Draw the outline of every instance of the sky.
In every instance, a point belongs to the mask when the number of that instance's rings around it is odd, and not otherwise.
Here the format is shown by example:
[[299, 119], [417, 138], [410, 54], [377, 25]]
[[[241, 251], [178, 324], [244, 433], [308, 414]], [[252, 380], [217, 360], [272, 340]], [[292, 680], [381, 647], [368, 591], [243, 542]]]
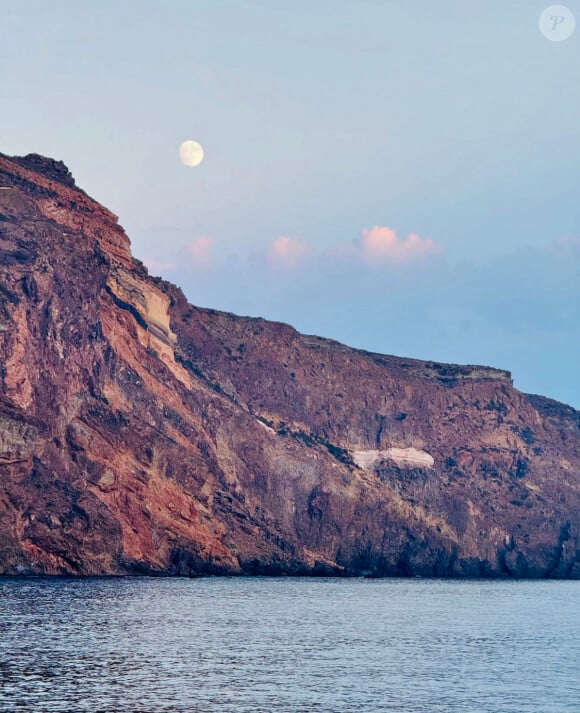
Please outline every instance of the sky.
[[[516, 388], [580, 406], [580, 129], [580, 0], [566, 1], [579, 26], [567, 40], [553, 42], [540, 32], [539, 17], [550, 3], [527, 0], [264, 0], [45, 2], [0, 2], [0, 151], [14, 156], [35, 152], [65, 161], [81, 187], [117, 214], [131, 239], [133, 253], [155, 273], [179, 285], [193, 304], [290, 323], [302, 332], [319, 334], [371, 351], [457, 363], [483, 364], [511, 370]], [[190, 138], [202, 143], [204, 163], [191, 169], [179, 163], [179, 145]]]

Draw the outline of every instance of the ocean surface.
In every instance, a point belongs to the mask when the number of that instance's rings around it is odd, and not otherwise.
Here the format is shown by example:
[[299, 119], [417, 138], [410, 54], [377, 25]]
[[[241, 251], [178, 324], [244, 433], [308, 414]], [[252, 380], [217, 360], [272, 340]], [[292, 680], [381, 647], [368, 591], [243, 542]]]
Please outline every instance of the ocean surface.
[[218, 578], [197, 579], [93, 578], [84, 580], [37, 578], [33, 579], [0, 579], [0, 711], [121, 713], [229, 713], [390, 711], [400, 713], [574, 713], [580, 712], [580, 582], [545, 582], [418, 580]]

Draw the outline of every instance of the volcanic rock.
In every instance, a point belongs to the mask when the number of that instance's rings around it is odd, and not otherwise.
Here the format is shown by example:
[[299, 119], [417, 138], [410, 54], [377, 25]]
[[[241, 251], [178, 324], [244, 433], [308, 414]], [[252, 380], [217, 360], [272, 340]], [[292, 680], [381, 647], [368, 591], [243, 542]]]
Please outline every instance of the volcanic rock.
[[486, 367], [449, 365], [363, 352], [320, 337], [302, 335], [287, 325], [190, 306], [178, 287], [150, 275], [131, 254], [129, 240], [113, 214], [77, 188], [65, 164], [35, 155], [13, 159], [0, 154], [0, 574], [237, 574], [580, 577], [580, 413], [565, 405], [515, 390], [509, 372]]

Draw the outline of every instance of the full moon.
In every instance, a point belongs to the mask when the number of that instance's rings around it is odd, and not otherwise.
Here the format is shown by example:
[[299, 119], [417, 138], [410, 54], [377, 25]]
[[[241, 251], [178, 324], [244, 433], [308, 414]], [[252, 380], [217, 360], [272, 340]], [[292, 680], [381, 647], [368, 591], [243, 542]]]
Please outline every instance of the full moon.
[[198, 142], [191, 140], [187, 140], [180, 145], [179, 152], [180, 160], [185, 166], [192, 167], [198, 166], [203, 161], [204, 153], [202, 146]]

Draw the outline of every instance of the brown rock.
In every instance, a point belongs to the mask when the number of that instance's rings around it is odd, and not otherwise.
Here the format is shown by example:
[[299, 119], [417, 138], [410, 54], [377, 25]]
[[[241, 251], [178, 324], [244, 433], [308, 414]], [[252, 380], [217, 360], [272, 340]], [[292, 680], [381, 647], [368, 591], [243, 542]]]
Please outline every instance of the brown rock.
[[137, 573], [185, 574], [216, 573], [360, 574], [376, 575], [580, 577], [580, 445], [578, 412], [560, 403], [514, 390], [509, 372], [477, 366], [447, 365], [368, 353], [317, 337], [300, 335], [290, 326], [192, 307], [177, 287], [151, 276], [130, 254], [129, 241], [115, 216], [78, 189], [64, 164], [33, 155], [20, 159], [0, 156], [0, 204], [0, 573], [102, 574]]

